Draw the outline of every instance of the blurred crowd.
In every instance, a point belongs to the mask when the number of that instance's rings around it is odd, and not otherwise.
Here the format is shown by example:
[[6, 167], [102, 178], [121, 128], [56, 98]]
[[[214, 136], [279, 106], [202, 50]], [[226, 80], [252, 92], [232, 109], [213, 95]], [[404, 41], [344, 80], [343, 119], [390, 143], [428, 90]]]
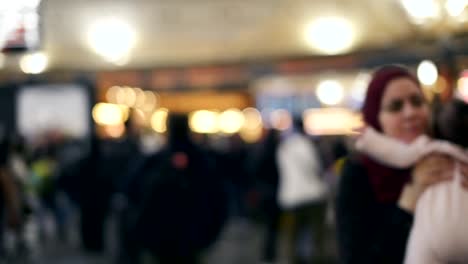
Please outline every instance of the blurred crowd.
[[[216, 136], [193, 134], [189, 128], [187, 115], [170, 113], [167, 123], [168, 131], [164, 140], [150, 140], [131, 118], [126, 123], [127, 133], [119, 139], [105, 139], [94, 136], [89, 139], [73, 139], [57, 131], [50, 131], [32, 139], [16, 135], [3, 137], [2, 143], [1, 178], [3, 217], [0, 257], [10, 263], [20, 259], [33, 261], [39, 257], [44, 247], [51, 243], [72, 244], [77, 242], [84, 251], [99, 254], [107, 253], [106, 237], [110, 234], [115, 240], [113, 262], [118, 263], [140, 263], [149, 257], [158, 263], [199, 263], [208, 249], [216, 242], [226, 225], [233, 220], [257, 225], [264, 234], [259, 262], [272, 263], [278, 258], [279, 240], [283, 229], [291, 246], [288, 251], [292, 258], [325, 257], [327, 253], [324, 248], [327, 234], [326, 220], [331, 220], [331, 194], [336, 183], [333, 162], [347, 153], [344, 139], [337, 137], [326, 139], [312, 138], [304, 133], [301, 120], [295, 120], [293, 128], [283, 131], [265, 129], [263, 139], [255, 144], [246, 144], [238, 135]], [[109, 218], [117, 222], [109, 229]]]
[[[81, 251], [93, 254], [109, 254], [108, 236], [113, 238], [111, 263], [205, 263], [206, 254], [219, 240], [227, 226], [234, 221], [256, 226], [262, 235], [258, 263], [278, 263], [280, 256], [290, 263], [402, 263], [409, 238], [413, 246], [408, 247], [410, 258], [420, 258], [423, 254], [417, 251], [425, 242], [412, 233], [424, 223], [417, 208], [422, 193], [433, 185], [451, 180], [457, 172], [464, 189], [468, 186], [466, 165], [459, 158], [467, 153], [452, 157], [447, 149], [466, 147], [466, 103], [456, 99], [443, 105], [432, 105], [425, 99], [418, 82], [410, 72], [399, 66], [389, 66], [376, 72], [369, 85], [363, 112], [366, 129], [372, 129], [382, 143], [362, 147], [358, 153], [354, 150], [355, 136], [312, 136], [306, 133], [301, 118], [293, 118], [291, 127], [281, 130], [264, 128], [262, 139], [256, 143], [245, 143], [237, 134], [225, 135], [196, 134], [190, 131], [187, 114], [170, 113], [167, 119], [167, 131], [164, 136], [146, 133], [131, 117], [125, 123], [126, 133], [118, 139], [100, 138], [95, 135], [85, 139], [75, 139], [53, 130], [34, 138], [25, 138], [20, 135], [2, 135], [0, 163], [1, 212], [3, 221], [0, 227], [0, 259], [7, 263], [34, 263], [50, 243], [79, 245]], [[435, 148], [423, 155], [413, 154], [415, 164], [398, 165], [398, 158], [409, 153], [414, 142], [429, 143], [428, 135], [444, 139], [442, 150]], [[437, 213], [436, 206], [429, 205], [425, 210]], [[446, 156], [436, 156], [441, 150]], [[435, 118], [429, 118], [432, 111]]]

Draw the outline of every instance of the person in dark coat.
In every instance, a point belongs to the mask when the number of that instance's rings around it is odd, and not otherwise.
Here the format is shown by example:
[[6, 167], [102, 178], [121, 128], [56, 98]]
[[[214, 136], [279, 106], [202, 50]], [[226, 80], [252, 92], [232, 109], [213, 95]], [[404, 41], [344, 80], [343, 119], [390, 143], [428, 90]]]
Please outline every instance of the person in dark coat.
[[110, 183], [106, 181], [102, 174], [100, 169], [102, 160], [100, 149], [100, 143], [97, 137], [92, 137], [89, 154], [82, 162], [79, 175], [75, 177], [81, 177], [79, 191], [80, 227], [81, 241], [84, 248], [85, 249], [92, 252], [102, 252], [105, 247], [104, 231], [105, 219], [108, 212], [108, 200], [111, 192], [109, 188]]
[[217, 238], [224, 224], [227, 214], [227, 198], [223, 186], [222, 177], [216, 173], [214, 164], [210, 158], [203, 150], [194, 144], [190, 138], [187, 115], [179, 114], [170, 114], [168, 118], [168, 145], [161, 151], [151, 156], [131, 178], [128, 190], [129, 201], [136, 210], [134, 217], [133, 240], [142, 248], [152, 253], [160, 263], [172, 263], [189, 264], [198, 263], [204, 250], [208, 248]]
[[260, 215], [265, 225], [265, 231], [262, 244], [261, 253], [261, 260], [265, 262], [274, 262], [277, 258], [277, 248], [278, 234], [281, 212], [278, 202], [279, 172], [276, 156], [278, 147], [280, 140], [280, 134], [278, 130], [273, 129], [268, 131], [263, 141], [252, 151], [252, 155], [247, 161], [247, 165], [249, 173], [251, 188], [247, 195], [247, 199], [251, 207], [255, 207], [255, 211]]

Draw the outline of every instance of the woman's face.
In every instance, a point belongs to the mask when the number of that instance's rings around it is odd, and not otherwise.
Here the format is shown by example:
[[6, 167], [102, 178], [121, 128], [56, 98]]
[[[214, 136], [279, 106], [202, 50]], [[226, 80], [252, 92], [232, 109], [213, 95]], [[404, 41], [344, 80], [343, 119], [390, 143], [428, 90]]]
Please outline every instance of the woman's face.
[[418, 86], [409, 78], [402, 77], [392, 80], [387, 85], [382, 100], [379, 116], [379, 121], [384, 134], [408, 143], [412, 141], [419, 136], [426, 133], [428, 127], [429, 111], [428, 106], [422, 93]]

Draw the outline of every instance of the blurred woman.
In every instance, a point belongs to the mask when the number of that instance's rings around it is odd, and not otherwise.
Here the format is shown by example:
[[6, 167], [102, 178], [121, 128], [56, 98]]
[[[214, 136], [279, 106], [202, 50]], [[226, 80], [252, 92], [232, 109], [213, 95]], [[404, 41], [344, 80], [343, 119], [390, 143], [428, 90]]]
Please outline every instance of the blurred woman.
[[[421, 160], [411, 169], [394, 169], [379, 163], [365, 155], [358, 155], [349, 157], [343, 169], [338, 191], [337, 204], [337, 227], [341, 263], [402, 263], [409, 234], [413, 221], [413, 213], [417, 202], [420, 196], [427, 187], [438, 182], [450, 179], [449, 174], [454, 172], [454, 162], [445, 156], [433, 154]], [[428, 133], [429, 115], [429, 109], [417, 79], [403, 67], [390, 65], [377, 70], [374, 74], [368, 88], [362, 112], [366, 125], [390, 137], [409, 144], [419, 136]]]

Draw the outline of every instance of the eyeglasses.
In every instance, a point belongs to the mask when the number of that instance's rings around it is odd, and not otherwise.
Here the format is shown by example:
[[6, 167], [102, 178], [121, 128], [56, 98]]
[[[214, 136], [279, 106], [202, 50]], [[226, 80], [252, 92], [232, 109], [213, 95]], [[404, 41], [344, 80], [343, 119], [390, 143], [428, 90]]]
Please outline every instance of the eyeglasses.
[[392, 113], [396, 113], [401, 111], [404, 107], [405, 101], [408, 101], [411, 105], [412, 106], [416, 108], [419, 108], [426, 104], [426, 100], [420, 95], [413, 95], [405, 99], [396, 99], [387, 104], [383, 109], [388, 112]]

